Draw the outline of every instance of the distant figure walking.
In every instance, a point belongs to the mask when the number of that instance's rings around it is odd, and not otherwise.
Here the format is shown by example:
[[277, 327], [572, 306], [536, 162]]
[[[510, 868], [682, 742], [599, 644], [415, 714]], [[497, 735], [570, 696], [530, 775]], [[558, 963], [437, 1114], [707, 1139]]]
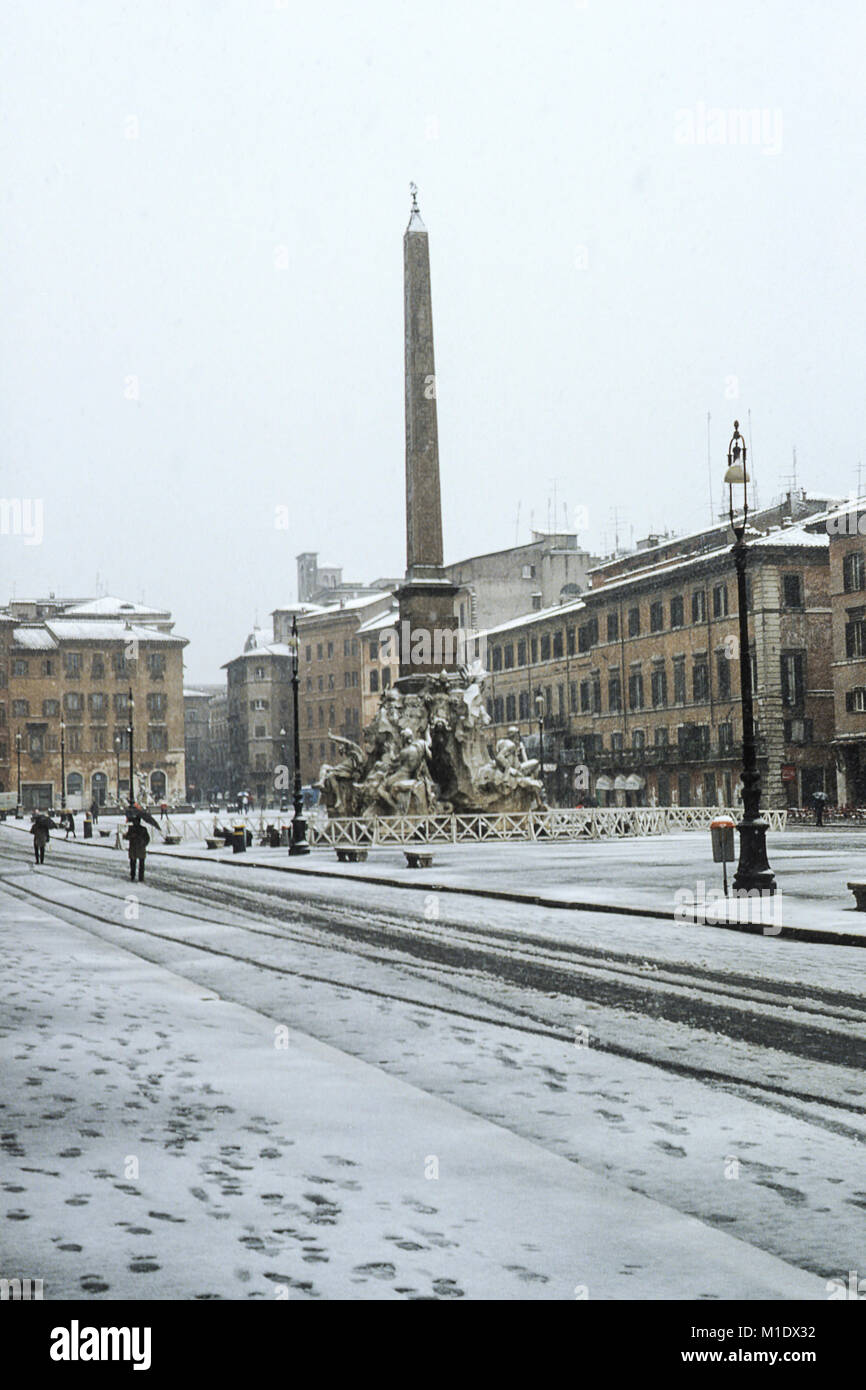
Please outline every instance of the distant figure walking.
[[135, 816], [126, 834], [130, 866], [130, 877], [134, 882], [136, 878], [136, 863], [138, 867], [138, 880], [143, 882], [147, 846], [150, 838], [148, 832], [139, 816]]
[[66, 839], [68, 840], [70, 833], [72, 834], [73, 838], [76, 838], [76, 834], [74, 816], [72, 812], [68, 811], [65, 816]]
[[99, 803], [96, 797], [94, 797], [90, 808], [92, 819], [94, 824], [98, 823], [99, 815]]
[[44, 863], [45, 848], [50, 838], [50, 830], [52, 823], [48, 816], [43, 813], [36, 813], [33, 818], [30, 831], [34, 838], [35, 863], [40, 864]]

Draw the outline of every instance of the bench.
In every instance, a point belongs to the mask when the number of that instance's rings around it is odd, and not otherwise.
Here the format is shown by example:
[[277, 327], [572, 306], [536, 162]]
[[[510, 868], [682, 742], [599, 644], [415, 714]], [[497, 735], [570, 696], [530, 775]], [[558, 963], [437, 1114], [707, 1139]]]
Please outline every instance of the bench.
[[419, 868], [428, 868], [432, 866], [433, 860], [433, 855], [431, 851], [425, 850], [410, 850], [406, 849], [404, 853], [406, 857], [407, 867], [412, 869]]
[[861, 911], [866, 911], [866, 882], [848, 882], [847, 886], [854, 894], [856, 902], [856, 910]]
[[179, 845], [181, 842], [181, 835], [165, 835], [163, 838], [164, 843], [168, 845]]
[[221, 837], [206, 837], [206, 845], [209, 850], [224, 848], [226, 843], [225, 839]]
[[336, 849], [337, 858], [339, 862], [366, 862], [368, 855], [368, 850], [354, 847], [343, 847]]

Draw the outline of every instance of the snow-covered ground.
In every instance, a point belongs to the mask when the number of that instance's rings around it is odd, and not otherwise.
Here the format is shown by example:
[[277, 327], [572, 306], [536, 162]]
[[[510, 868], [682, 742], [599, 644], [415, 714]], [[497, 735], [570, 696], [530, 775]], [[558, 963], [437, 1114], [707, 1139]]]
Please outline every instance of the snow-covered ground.
[[[863, 1266], [866, 1198], [858, 1175], [862, 1148], [862, 953], [621, 914], [527, 908], [516, 902], [274, 873], [270, 869], [152, 857], [147, 884], [131, 889], [118, 854], [54, 843], [42, 875], [22, 858], [21, 837], [8, 830], [0, 838], [0, 879], [52, 899], [43, 955], [33, 956], [34, 930], [20, 915], [49, 909], [45, 902], [12, 907], [3, 927], [4, 947], [16, 941], [29, 984], [12, 1003], [27, 1006], [32, 1048], [18, 1061], [29, 1145], [43, 1129], [54, 1144], [34, 1165], [59, 1176], [26, 1174], [28, 1219], [16, 1228], [56, 1254], [63, 1243], [112, 1256], [100, 1269], [72, 1261], [68, 1269], [125, 1296], [186, 1269], [188, 1235], [213, 1246], [213, 1284], [193, 1292], [273, 1297], [266, 1273], [283, 1273], [327, 1296], [455, 1296], [573, 1296], [585, 1284], [591, 1297], [690, 1297], [713, 1291], [701, 1281], [714, 1267], [708, 1236], [737, 1236], [738, 1293], [757, 1298], [758, 1250], [810, 1273], [821, 1298], [826, 1280]], [[146, 1198], [161, 1217], [138, 1221], [121, 1210], [91, 1223], [105, 1242], [35, 1225], [35, 1206], [70, 1217], [67, 1198], [80, 1191], [91, 1205], [120, 1199], [115, 1154], [128, 1124], [154, 1118], [148, 1155], [169, 1144], [156, 1188], [177, 1194], [177, 1205]], [[285, 1137], [299, 1139], [278, 1108], [285, 1097], [303, 1129], [311, 1100], [328, 1089], [305, 1060], [313, 1038], [326, 1045], [341, 1080], [333, 1113], [362, 1154], [330, 1141], [315, 1151], [288, 1145], [282, 1186], [247, 1136], [244, 1098]], [[109, 1160], [98, 1135], [68, 1138], [70, 1107], [58, 1103], [56, 1125], [42, 1121], [39, 1065], [59, 1065], [40, 1053], [51, 1033], [52, 1000], [69, 1031], [62, 1095], [83, 1097], [107, 1075], [101, 1102], [113, 1120]], [[365, 1196], [335, 1198], [342, 1211], [322, 1251], [296, 1243], [328, 1154], [364, 1163], [365, 1134], [375, 1139], [379, 1114], [391, 1146], [377, 1150], [373, 1177], [348, 1171]], [[404, 1139], [439, 1161], [439, 1178], [420, 1177], [423, 1204], [437, 1208], [425, 1252], [398, 1243], [426, 1244], [395, 1218], [416, 1189], [402, 1186]], [[530, 872], [528, 852], [514, 874], [528, 892], [550, 875], [558, 853], [590, 849], [594, 875], [605, 862], [618, 890], [628, 869], [623, 855], [648, 841], [596, 846], [538, 846], [540, 875]], [[652, 1262], [660, 1227], [651, 1206], [672, 1240], [685, 1216], [696, 1217], [701, 1236], [660, 1283], [671, 1254]], [[299, 1065], [292, 1090], [270, 1051], [277, 1025], [286, 1024]], [[440, 1151], [450, 1133], [463, 1136], [462, 1181], [446, 1189]], [[518, 1187], [499, 1186], [498, 1143], [523, 1143]], [[212, 1215], [194, 1187], [221, 1202], [233, 1144], [242, 1164], [226, 1215]], [[616, 1238], [616, 1211], [627, 1212], [643, 1256], [627, 1257]], [[228, 1098], [190, 1111], [180, 1132], [176, 1112], [208, 1087], [231, 1089]], [[129, 1270], [124, 1239], [148, 1230], [137, 1258], [161, 1270]], [[489, 846], [486, 861], [500, 878], [514, 846]], [[213, 1164], [223, 1178], [178, 1169], [177, 1155]], [[248, 1073], [242, 1064], [252, 1035], [269, 1041]], [[448, 1109], [439, 1129], [420, 1118], [434, 1100]], [[560, 1194], [564, 1208], [538, 1207], [540, 1185]], [[250, 1279], [229, 1277], [233, 1252], [244, 1253]], [[677, 856], [701, 836], [651, 844]], [[584, 1251], [593, 1277], [576, 1274], [572, 1248]], [[275, 1223], [266, 1194], [293, 1207]], [[166, 1010], [159, 1041], [152, 1007], [158, 996]], [[619, 1196], [650, 1199], [641, 1211], [616, 1204]], [[121, 955], [123, 967], [101, 961], [102, 944]], [[162, 972], [145, 989], [142, 959]], [[579, 1186], [588, 1175], [605, 1180], [603, 1191]], [[297, 1191], [294, 1158], [311, 1184]], [[208, 1032], [205, 1021], [216, 1006], [222, 1023]], [[239, 1006], [238, 1022], [226, 1023], [228, 1000]], [[160, 1074], [148, 1097], [133, 1089]], [[235, 1116], [215, 1117], [216, 1104], [230, 1104]], [[178, 976], [195, 988], [178, 1000]], [[64, 1192], [52, 1206], [41, 1185]], [[383, 1217], [381, 1229], [368, 1223], [371, 1206]], [[77, 948], [54, 934], [76, 931]], [[132, 891], [138, 917], [124, 919]], [[451, 1250], [453, 1265], [429, 1256]], [[25, 1039], [18, 1014], [12, 1039]]]

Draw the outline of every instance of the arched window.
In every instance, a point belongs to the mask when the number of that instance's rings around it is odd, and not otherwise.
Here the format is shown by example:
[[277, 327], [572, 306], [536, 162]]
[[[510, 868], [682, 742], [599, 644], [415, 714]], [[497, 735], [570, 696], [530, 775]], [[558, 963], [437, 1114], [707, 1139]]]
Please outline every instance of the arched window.
[[105, 773], [97, 772], [92, 775], [91, 784], [93, 798], [99, 806], [105, 805], [107, 796], [107, 777]]
[[150, 780], [150, 788], [153, 798], [158, 801], [164, 800], [166, 793], [166, 778], [165, 773], [159, 770], [156, 770], [151, 773]]
[[73, 796], [78, 796], [82, 794], [83, 790], [83, 779], [81, 773], [73, 772], [67, 775], [67, 795]]

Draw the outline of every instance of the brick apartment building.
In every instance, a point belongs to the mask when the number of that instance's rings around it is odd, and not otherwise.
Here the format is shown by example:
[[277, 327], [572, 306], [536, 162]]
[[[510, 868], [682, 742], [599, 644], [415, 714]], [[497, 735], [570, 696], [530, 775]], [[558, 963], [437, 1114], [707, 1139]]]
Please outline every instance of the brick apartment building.
[[184, 800], [185, 790], [183, 651], [188, 641], [174, 634], [170, 612], [109, 597], [87, 600], [59, 600], [51, 596], [46, 600], [16, 601], [8, 605], [3, 621], [6, 712], [5, 734], [10, 770], [1, 774], [16, 793], [19, 748], [23, 807], [60, 806], [64, 743], [67, 799], [69, 806], [105, 805], [129, 797], [129, 692], [133, 701], [135, 793], [156, 802]]
[[[592, 586], [579, 601], [506, 623], [487, 631], [488, 704], [497, 737], [508, 724], [518, 723], [529, 752], [538, 752], [537, 699], [542, 696], [546, 763], [557, 768], [546, 779], [550, 798], [565, 805], [596, 797], [601, 804], [733, 804], [742, 760], [736, 583], [730, 548], [715, 532], [704, 552], [675, 554], [667, 542], [659, 562], [652, 551], [595, 569]], [[766, 806], [775, 807], [807, 801], [816, 789], [834, 790], [829, 543], [826, 535], [792, 525], [750, 541], [749, 576], [759, 753]]]
[[866, 502], [860, 499], [828, 515], [824, 524], [829, 536], [829, 562], [833, 637], [833, 677], [835, 726], [833, 746], [837, 764], [838, 802], [842, 805], [866, 805]]
[[275, 788], [276, 768], [287, 764], [291, 754], [293, 735], [291, 675], [291, 652], [287, 644], [274, 641], [270, 635], [257, 627], [247, 638], [242, 652], [223, 666], [227, 673], [227, 742], [226, 789], [231, 796], [248, 791], [260, 806], [282, 795]]

